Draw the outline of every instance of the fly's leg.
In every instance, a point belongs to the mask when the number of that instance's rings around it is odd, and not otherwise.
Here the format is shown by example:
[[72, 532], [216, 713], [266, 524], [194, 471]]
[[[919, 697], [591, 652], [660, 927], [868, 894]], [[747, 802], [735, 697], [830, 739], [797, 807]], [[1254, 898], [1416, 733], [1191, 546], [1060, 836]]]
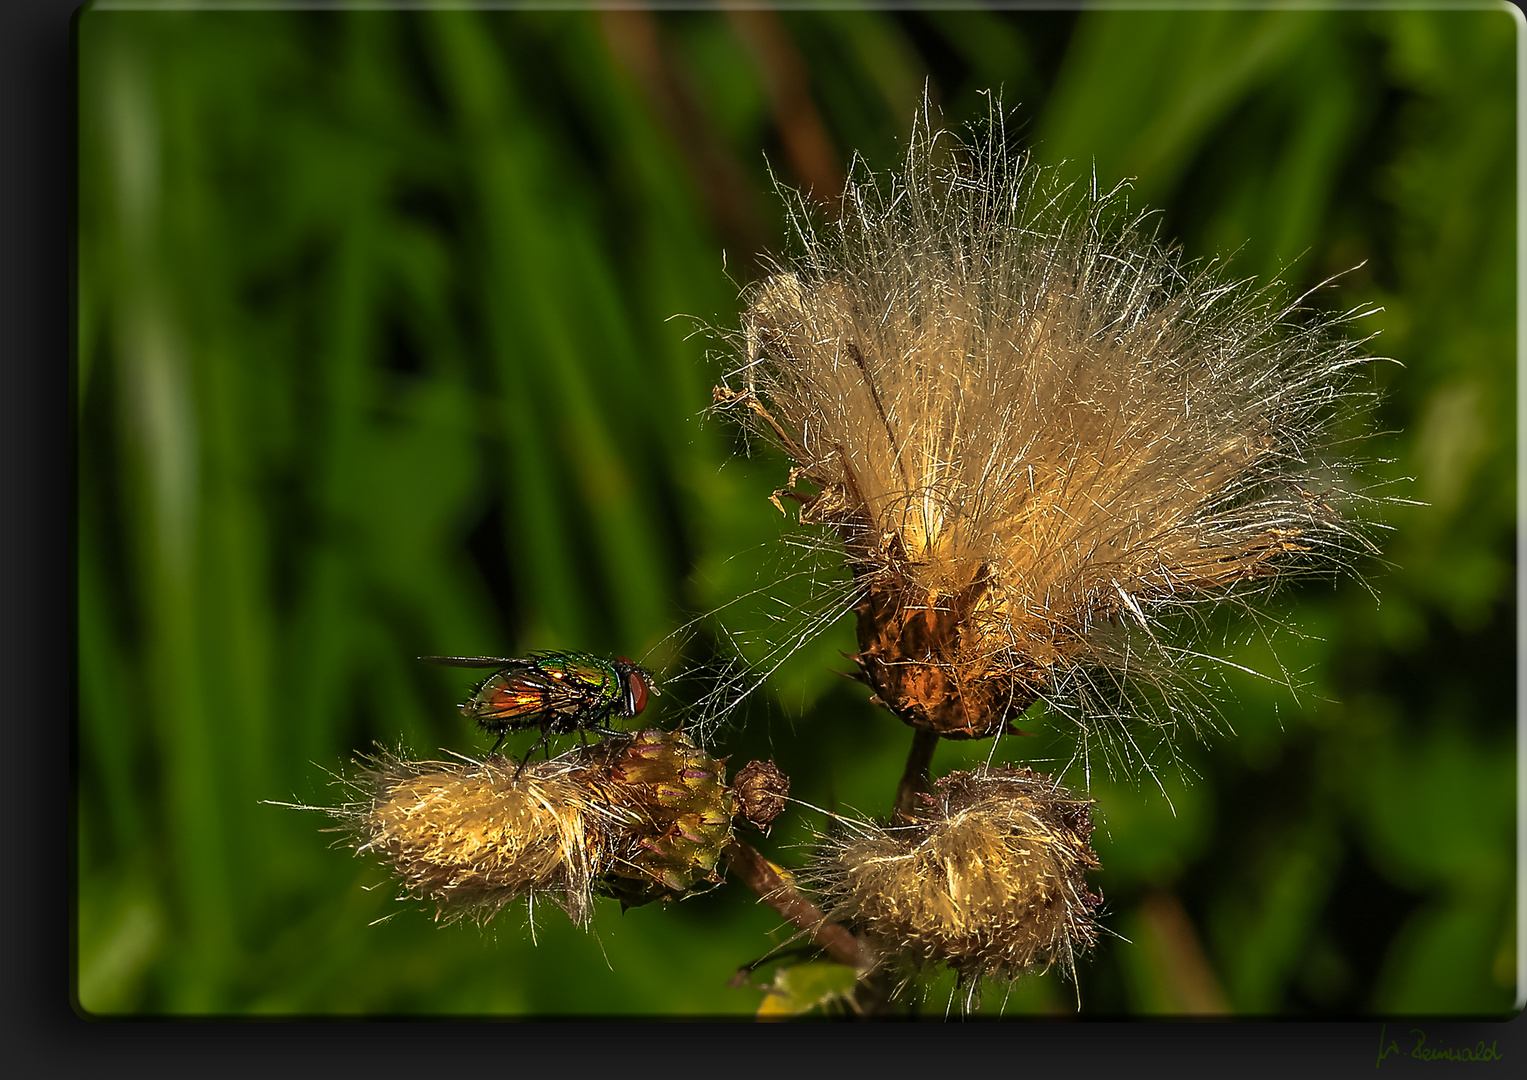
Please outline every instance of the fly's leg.
[[535, 752], [543, 747], [547, 748], [547, 757], [549, 761], [550, 753], [549, 746], [551, 733], [543, 729], [540, 740], [532, 746], [520, 763], [515, 773], [515, 782], [517, 783]]

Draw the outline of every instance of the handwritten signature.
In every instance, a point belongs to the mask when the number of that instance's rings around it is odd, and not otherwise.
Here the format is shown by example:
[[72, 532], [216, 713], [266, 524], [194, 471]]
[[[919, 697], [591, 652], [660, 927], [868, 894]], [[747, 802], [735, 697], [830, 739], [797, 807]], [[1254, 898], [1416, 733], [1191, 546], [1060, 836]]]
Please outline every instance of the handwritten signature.
[[1496, 1041], [1491, 1041], [1487, 1046], [1482, 1039], [1472, 1047], [1427, 1047], [1427, 1034], [1420, 1028], [1411, 1028], [1409, 1034], [1416, 1037], [1416, 1042], [1407, 1055], [1395, 1040], [1386, 1040], [1387, 1023], [1381, 1026], [1380, 1044], [1376, 1067], [1388, 1057], [1398, 1055], [1426, 1061], [1444, 1060], [1449, 1061], [1500, 1061], [1503, 1057], [1498, 1050]]

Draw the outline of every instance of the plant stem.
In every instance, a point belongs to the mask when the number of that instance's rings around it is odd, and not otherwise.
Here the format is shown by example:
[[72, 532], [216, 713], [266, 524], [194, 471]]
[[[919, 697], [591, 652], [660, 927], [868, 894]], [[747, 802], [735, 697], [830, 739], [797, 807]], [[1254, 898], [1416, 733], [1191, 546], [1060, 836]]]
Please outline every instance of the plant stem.
[[900, 820], [910, 820], [918, 794], [931, 792], [930, 773], [933, 754], [939, 740], [937, 732], [916, 727], [905, 769], [896, 793], [893, 809], [893, 817]]
[[724, 849], [729, 868], [767, 904], [791, 923], [807, 933], [838, 962], [857, 969], [865, 962], [858, 940], [842, 926], [827, 922], [826, 914], [803, 896], [769, 861], [748, 844], [735, 840]]

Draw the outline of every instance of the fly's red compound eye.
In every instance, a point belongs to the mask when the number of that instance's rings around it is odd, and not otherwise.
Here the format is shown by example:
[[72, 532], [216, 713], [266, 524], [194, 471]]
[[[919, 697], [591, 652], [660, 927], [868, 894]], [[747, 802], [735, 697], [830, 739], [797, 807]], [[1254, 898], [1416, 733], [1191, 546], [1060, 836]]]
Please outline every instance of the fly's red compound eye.
[[647, 702], [648, 694], [648, 685], [640, 672], [632, 671], [627, 674], [627, 681], [628, 687], [627, 700], [630, 711], [630, 715], [634, 716], [642, 712]]

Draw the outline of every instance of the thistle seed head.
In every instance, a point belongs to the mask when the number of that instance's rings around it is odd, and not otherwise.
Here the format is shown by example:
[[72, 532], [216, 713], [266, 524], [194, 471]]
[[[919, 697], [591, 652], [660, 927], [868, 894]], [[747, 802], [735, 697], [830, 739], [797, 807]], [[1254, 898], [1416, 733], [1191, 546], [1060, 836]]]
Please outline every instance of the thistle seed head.
[[943, 964], [968, 982], [987, 974], [1012, 977], [1059, 962], [1074, 978], [1074, 958], [1096, 940], [1094, 912], [1102, 900], [1086, 890], [1085, 874], [1100, 865], [1088, 841], [1092, 830], [1089, 801], [1076, 798], [1049, 777], [1021, 768], [1007, 766], [954, 773], [936, 782], [937, 794], [925, 796], [907, 825], [889, 828], [860, 824], [825, 844], [818, 864], [809, 874], [822, 890], [827, 917], [852, 929], [887, 963], [913, 969]]
[[1039, 697], [1061, 702], [1076, 688], [1138, 685], [1141, 646], [1161, 654], [1154, 627], [1165, 612], [1233, 594], [1368, 541], [1334, 508], [1353, 492], [1352, 468], [1330, 456], [1338, 428], [1364, 401], [1350, 376], [1368, 357], [1333, 318], [1311, 317], [1211, 265], [1186, 266], [1125, 212], [1121, 193], [1071, 192], [1025, 157], [1008, 155], [998, 106], [986, 130], [962, 145], [921, 116], [901, 174], [875, 175], [856, 162], [837, 220], [818, 232], [804, 201], [788, 193], [801, 252], [749, 292], [743, 326], [744, 363], [715, 394], [720, 408], [741, 411], [794, 461], [786, 494], [800, 504], [800, 520], [830, 526], [845, 548], [857, 587], [859, 666], [879, 701], [907, 723], [955, 738], [991, 736]]
[[627, 906], [682, 897], [701, 885], [721, 881], [716, 865], [731, 837], [736, 800], [725, 782], [724, 763], [705, 754], [682, 733], [651, 730], [574, 749], [549, 761], [520, 762], [496, 754], [483, 762], [414, 762], [390, 754], [369, 760], [351, 783], [362, 799], [328, 812], [346, 823], [359, 852], [376, 852], [401, 880], [405, 896], [435, 902], [438, 919], [448, 922], [470, 917], [483, 924], [514, 899], [544, 897], [557, 903], [576, 924], [588, 923], [595, 895], [614, 896]]
[[587, 765], [577, 753], [526, 765], [497, 755], [484, 762], [414, 762], [390, 755], [371, 760], [354, 782], [369, 797], [346, 809], [359, 852], [375, 852], [399, 876], [405, 895], [437, 903], [437, 918], [448, 922], [470, 917], [484, 923], [511, 901], [530, 894], [555, 900], [575, 923], [588, 923], [595, 880], [611, 863], [613, 846], [607, 815], [587, 782]]

